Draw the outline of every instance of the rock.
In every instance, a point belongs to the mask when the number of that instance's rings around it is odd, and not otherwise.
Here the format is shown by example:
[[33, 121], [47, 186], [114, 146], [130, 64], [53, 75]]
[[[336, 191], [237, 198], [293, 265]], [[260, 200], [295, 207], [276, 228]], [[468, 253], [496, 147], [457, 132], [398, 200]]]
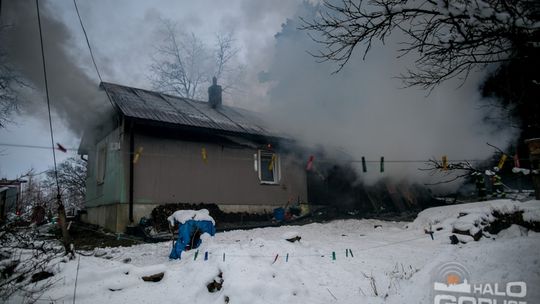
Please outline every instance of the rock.
[[460, 243], [461, 243], [465, 244], [475, 240], [472, 236], [466, 235], [459, 235], [458, 233], [457, 237]]
[[44, 280], [50, 277], [54, 276], [54, 274], [50, 272], [45, 271], [41, 271], [32, 275], [31, 280], [32, 283], [38, 282], [39, 281]]
[[286, 239], [286, 240], [292, 243], [297, 242], [295, 241], [300, 241], [301, 237], [299, 236], [297, 236], [292, 238]]
[[206, 285], [209, 292], [213, 293], [217, 291], [221, 290], [223, 283], [223, 274], [221, 271], [214, 279], [213, 281]]
[[143, 276], [142, 279], [143, 281], [148, 282], [157, 282], [161, 281], [164, 276], [164, 272], [161, 272], [156, 274], [148, 276]]
[[94, 254], [95, 257], [102, 257], [106, 255], [107, 255], [107, 251], [100, 249], [98, 249]]
[[456, 235], [453, 235], [449, 236], [451, 243], [451, 244], [455, 245], [459, 243], [459, 240]]

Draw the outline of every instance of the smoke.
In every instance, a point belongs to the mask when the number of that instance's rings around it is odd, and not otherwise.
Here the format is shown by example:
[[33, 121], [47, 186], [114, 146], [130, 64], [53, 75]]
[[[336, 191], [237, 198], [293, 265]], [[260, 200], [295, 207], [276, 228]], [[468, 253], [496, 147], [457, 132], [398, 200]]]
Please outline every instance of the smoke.
[[[311, 19], [316, 11], [316, 7], [304, 2], [294, 18], [288, 20], [276, 36], [274, 55], [267, 70], [259, 75], [260, 80], [270, 85], [266, 111], [275, 127], [300, 139], [308, 146], [322, 145], [330, 148], [329, 153], [340, 150], [346, 152], [355, 160], [360, 160], [363, 155], [368, 161], [368, 173], [358, 171], [364, 181], [372, 182], [386, 176], [399, 180], [407, 179], [417, 182], [427, 182], [431, 177], [417, 169], [426, 166], [421, 162], [398, 162], [432, 159], [439, 159], [446, 154], [450, 160], [462, 159], [483, 160], [490, 157], [494, 151], [485, 142], [505, 148], [514, 135], [505, 125], [506, 121], [499, 121], [497, 125], [488, 123], [484, 120], [486, 108], [479, 108], [481, 96], [478, 90], [484, 75], [480, 73], [472, 74], [461, 87], [459, 79], [445, 83], [430, 93], [416, 88], [404, 88], [400, 80], [395, 78], [413, 66], [413, 56], [397, 59], [397, 40], [394, 36], [383, 44], [373, 45], [364, 62], [360, 53], [354, 54], [347, 66], [339, 74], [331, 74], [338, 67], [332, 62], [319, 63], [305, 51], [316, 51], [318, 47], [303, 31], [298, 30], [300, 16]], [[378, 159], [385, 157], [385, 173], [380, 173]]]
[[[319, 63], [305, 51], [317, 50], [318, 46], [302, 31], [298, 30], [300, 15], [309, 19], [316, 13], [317, 7], [307, 2], [282, 1], [278, 4], [240, 0], [220, 5], [204, 1], [185, 3], [116, 2], [104, 1], [94, 5], [85, 5], [84, 16], [98, 38], [93, 40], [95, 49], [100, 50], [98, 65], [118, 83], [148, 88], [148, 66], [158, 39], [153, 35], [161, 17], [174, 19], [202, 37], [210, 37], [221, 29], [236, 32], [241, 50], [239, 60], [247, 65], [247, 82], [242, 91], [231, 97], [229, 104], [256, 109], [269, 118], [274, 127], [299, 139], [307, 146], [325, 146], [330, 154], [334, 151], [343, 151], [356, 161], [364, 156], [368, 161], [368, 173], [358, 172], [364, 181], [375, 181], [382, 177], [424, 182], [430, 177], [418, 170], [424, 163], [403, 163], [390, 161], [439, 159], [446, 154], [450, 160], [459, 159], [484, 160], [494, 152], [485, 142], [504, 148], [515, 136], [501, 119], [496, 126], [484, 119], [487, 109], [479, 107], [481, 98], [478, 88], [484, 77], [483, 73], [473, 73], [461, 87], [459, 80], [445, 83], [426, 96], [427, 92], [413, 88], [403, 88], [397, 76], [413, 66], [414, 56], [397, 59], [397, 37], [390, 38], [385, 45], [373, 45], [365, 61], [357, 53], [339, 74], [331, 74], [337, 68], [333, 62]], [[78, 29], [78, 20], [69, 20], [73, 27], [70, 31], [60, 20], [51, 4], [41, 0], [41, 13], [52, 108], [78, 136], [100, 113], [111, 108], [104, 93], [98, 89], [98, 81], [91, 65], [87, 49], [80, 44], [84, 38]], [[46, 110], [43, 85], [43, 76], [35, 2], [27, 0], [3, 2], [1, 22], [14, 25], [3, 36], [2, 40], [19, 70], [35, 88], [28, 96], [25, 108], [30, 114], [43, 115]], [[379, 172], [379, 160], [382, 155], [386, 158], [385, 173]], [[287, 16], [291, 16], [295, 9], [295, 14], [282, 25], [281, 32], [277, 26]], [[66, 6], [63, 17], [74, 12]], [[272, 40], [267, 34], [279, 31]], [[334, 153], [334, 157], [340, 158], [343, 153]], [[494, 118], [498, 113], [488, 113]]]
[[[40, 8], [45, 56], [51, 105], [52, 110], [63, 120], [71, 131], [80, 136], [84, 130], [104, 112], [111, 109], [107, 101], [106, 96], [98, 87], [99, 81], [88, 77], [75, 56], [86, 58], [87, 54], [82, 55], [73, 51], [72, 36], [66, 26], [54, 18], [51, 7], [45, 1], [40, 1]], [[2, 23], [10, 25], [3, 34], [1, 43], [6, 48], [10, 61], [32, 89], [22, 92], [22, 101], [21, 110], [27, 114], [42, 117], [46, 114], [47, 106], [45, 100], [45, 92], [41, 51], [36, 5], [34, 1], [23, 0], [19, 1], [9, 1], [2, 6]]]

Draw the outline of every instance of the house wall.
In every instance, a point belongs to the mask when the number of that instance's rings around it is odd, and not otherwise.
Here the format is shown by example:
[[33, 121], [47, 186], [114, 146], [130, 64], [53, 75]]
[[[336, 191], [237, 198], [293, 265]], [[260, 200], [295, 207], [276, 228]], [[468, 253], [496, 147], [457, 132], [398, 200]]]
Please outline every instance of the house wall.
[[[283, 206], [289, 201], [307, 201], [307, 188], [305, 171], [302, 164], [298, 163], [290, 156], [281, 154], [281, 179], [279, 184], [273, 185], [261, 184], [254, 166], [256, 149], [201, 142], [184, 141], [137, 134], [135, 138], [135, 149], [143, 146], [143, 152], [134, 170], [134, 200], [136, 204], [159, 204], [180, 202], [185, 203], [216, 203], [223, 209], [230, 211], [238, 211], [242, 210], [256, 212], [269, 211], [276, 206]], [[207, 161], [202, 160], [202, 148], [206, 149]]]
[[[126, 221], [122, 219], [124, 212], [127, 216], [128, 209], [127, 184], [126, 158], [129, 152], [129, 147], [124, 144], [121, 128], [116, 128], [106, 135], [94, 145], [94, 147], [88, 151], [85, 207], [88, 213], [82, 216], [82, 220], [94, 224], [99, 225], [113, 231], [123, 231]], [[106, 147], [105, 173], [103, 183], [97, 182], [97, 156], [99, 148], [103, 146]]]
[[[261, 184], [254, 166], [257, 149], [241, 147], [237, 145], [225, 145], [200, 141], [200, 142], [148, 135], [143, 132], [134, 134], [135, 151], [142, 147], [142, 152], [134, 168], [134, 220], [136, 224], [143, 216], [149, 216], [153, 208], [160, 204], [173, 203], [214, 203], [219, 205], [221, 209], [227, 212], [247, 211], [255, 213], [269, 211], [278, 206], [283, 206], [288, 202], [307, 201], [307, 186], [304, 166], [289, 155], [280, 154], [280, 165], [281, 176], [280, 183], [275, 185]], [[121, 136], [120, 129], [116, 129], [97, 143], [96, 148], [89, 152], [86, 207], [88, 213], [83, 216], [83, 220], [117, 232], [123, 231], [129, 223], [129, 135]], [[107, 145], [106, 173], [103, 184], [97, 183], [97, 151], [101, 145]], [[207, 162], [203, 161], [201, 148], [207, 149]], [[112, 146], [120, 141], [120, 150]]]

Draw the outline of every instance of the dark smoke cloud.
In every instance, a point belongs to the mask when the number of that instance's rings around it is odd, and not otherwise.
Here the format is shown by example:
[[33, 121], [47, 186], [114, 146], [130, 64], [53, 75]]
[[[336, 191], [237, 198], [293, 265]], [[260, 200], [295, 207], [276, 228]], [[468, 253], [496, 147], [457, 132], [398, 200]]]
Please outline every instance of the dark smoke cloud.
[[[110, 111], [111, 107], [107, 100], [105, 94], [98, 89], [99, 81], [91, 78], [87, 75], [75, 56], [86, 58], [90, 61], [88, 53], [73, 53], [73, 49], [68, 48], [73, 45], [71, 32], [64, 24], [56, 20], [48, 3], [40, 0], [40, 10], [50, 97], [52, 110], [56, 113], [75, 134], [80, 135], [91, 122], [95, 122], [104, 111]], [[2, 37], [2, 45], [6, 48], [9, 57], [15, 67], [33, 89], [23, 92], [23, 98], [22, 111], [32, 115], [43, 116], [46, 112], [45, 93], [36, 5], [34, 1], [24, 0], [3, 2], [2, 13], [2, 23], [11, 25]]]

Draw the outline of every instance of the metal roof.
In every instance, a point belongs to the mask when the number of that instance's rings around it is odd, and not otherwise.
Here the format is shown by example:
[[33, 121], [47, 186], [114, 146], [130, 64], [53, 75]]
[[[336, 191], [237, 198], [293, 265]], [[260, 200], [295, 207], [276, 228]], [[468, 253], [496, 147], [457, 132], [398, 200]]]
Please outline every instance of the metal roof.
[[174, 124], [178, 125], [244, 134], [276, 137], [277, 135], [260, 125], [261, 118], [255, 113], [243, 109], [222, 105], [216, 108], [209, 107], [208, 102], [189, 99], [121, 85], [103, 82], [101, 85], [106, 91], [123, 115], [127, 117]]

